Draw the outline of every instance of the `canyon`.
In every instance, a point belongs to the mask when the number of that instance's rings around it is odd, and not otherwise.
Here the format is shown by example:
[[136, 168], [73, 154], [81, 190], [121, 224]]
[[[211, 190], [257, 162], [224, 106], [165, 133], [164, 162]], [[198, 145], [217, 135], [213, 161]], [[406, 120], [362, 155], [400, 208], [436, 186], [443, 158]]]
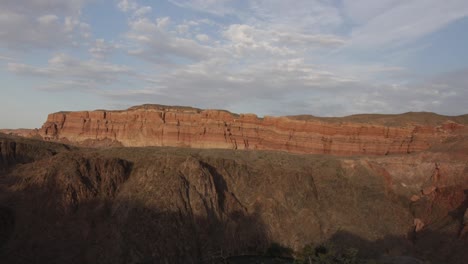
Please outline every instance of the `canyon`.
[[227, 259], [237, 256], [263, 255], [274, 243], [289, 250], [289, 257], [296, 257], [306, 245], [334, 244], [338, 248], [357, 248], [360, 257], [374, 259], [382, 263], [402, 264], [412, 257], [428, 263], [462, 264], [468, 261], [468, 148], [467, 116], [450, 117], [427, 113], [410, 113], [399, 115], [359, 115], [340, 118], [321, 118], [309, 116], [269, 117], [259, 118], [251, 114], [233, 114], [226, 111], [154, 105], [144, 105], [121, 111], [104, 111], [62, 112], [51, 114], [41, 129], [33, 130], [4, 130], [0, 137], [0, 259], [7, 263], [217, 263], [212, 257], [219, 251]]

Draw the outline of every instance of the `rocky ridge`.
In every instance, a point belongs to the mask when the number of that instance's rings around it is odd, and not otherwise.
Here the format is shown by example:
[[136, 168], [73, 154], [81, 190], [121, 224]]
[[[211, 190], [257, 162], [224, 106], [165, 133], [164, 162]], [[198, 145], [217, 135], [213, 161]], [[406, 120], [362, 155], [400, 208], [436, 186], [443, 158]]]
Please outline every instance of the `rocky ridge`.
[[61, 144], [0, 135], [1, 148], [0, 193], [0, 258], [7, 263], [207, 263], [215, 252], [222, 251], [226, 257], [244, 255], [263, 254], [271, 243], [277, 243], [298, 252], [304, 245], [332, 242], [340, 246], [355, 247], [369, 257], [377, 258], [383, 255], [393, 259], [401, 259], [402, 254], [437, 263], [466, 264], [468, 191], [468, 154], [465, 141], [446, 142], [429, 151], [399, 155], [383, 156], [339, 157], [327, 155], [302, 155], [264, 151], [240, 151], [157, 147], [92, 149], [68, 147]]
[[[222, 110], [205, 110], [189, 107], [180, 107], [156, 105], [141, 105], [122, 111], [108, 111], [104, 110], [73, 112], [61, 112], [50, 114], [39, 132], [43, 139], [85, 145], [120, 145], [130, 147], [159, 146], [256, 150], [275, 150], [298, 153], [344, 155], [381, 155], [410, 153], [426, 150], [435, 144], [462, 135], [468, 134], [468, 116], [450, 117], [435, 115], [428, 117], [422, 113], [411, 113], [393, 116], [363, 115], [341, 118], [318, 118], [307, 116], [275, 117], [267, 116], [260, 118], [253, 114], [235, 114]], [[400, 119], [409, 121], [395, 125], [394, 121]], [[424, 122], [425, 118], [437, 122]]]

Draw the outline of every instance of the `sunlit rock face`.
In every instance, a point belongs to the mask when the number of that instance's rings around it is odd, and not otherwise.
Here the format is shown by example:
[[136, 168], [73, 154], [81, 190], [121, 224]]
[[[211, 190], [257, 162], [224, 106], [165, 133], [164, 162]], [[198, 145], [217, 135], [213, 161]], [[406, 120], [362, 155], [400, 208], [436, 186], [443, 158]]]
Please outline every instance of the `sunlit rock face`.
[[[79, 144], [95, 145], [116, 144], [135, 147], [148, 146], [162, 146], [254, 150], [275, 150], [298, 153], [345, 155], [383, 155], [409, 153], [425, 150], [437, 143], [466, 133], [468, 127], [462, 122], [458, 123], [431, 113], [439, 122], [428, 122], [423, 115], [428, 113], [411, 113], [394, 116], [354, 116], [342, 118], [322, 118], [298, 116], [294, 117], [268, 117], [260, 118], [253, 114], [235, 114], [222, 110], [205, 110], [188, 107], [176, 107], [156, 105], [143, 105], [120, 111], [107, 111], [103, 110], [75, 112], [62, 112], [50, 114], [39, 133], [46, 140], [59, 140]], [[389, 122], [401, 118], [402, 122]], [[419, 121], [412, 114], [420, 115]]]

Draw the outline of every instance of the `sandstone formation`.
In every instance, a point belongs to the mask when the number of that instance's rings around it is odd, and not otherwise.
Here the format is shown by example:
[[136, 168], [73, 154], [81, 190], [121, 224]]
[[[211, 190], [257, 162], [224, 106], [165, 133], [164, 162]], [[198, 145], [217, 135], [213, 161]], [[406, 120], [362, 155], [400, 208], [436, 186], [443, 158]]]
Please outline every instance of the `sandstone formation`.
[[[468, 240], [468, 149], [467, 116], [447, 117], [424, 113], [414, 113], [392, 116], [359, 115], [342, 118], [319, 118], [307, 116], [259, 118], [252, 114], [238, 115], [219, 110], [203, 110], [187, 107], [173, 107], [146, 105], [119, 111], [63, 112], [49, 115], [48, 120], [38, 132], [7, 130], [8, 135], [0, 134], [0, 261], [11, 263], [211, 263], [216, 255], [234, 259], [246, 255], [262, 255], [273, 245], [279, 245], [296, 254], [306, 245], [330, 242], [342, 248], [356, 247], [366, 257], [386, 260], [382, 263], [419, 263], [412, 257], [433, 263], [466, 264]], [[138, 146], [142, 148], [83, 148], [63, 143], [88, 146]], [[303, 155], [298, 153], [331, 154], [327, 155]]]
[[[287, 117], [275, 117], [267, 116], [260, 118], [253, 114], [245, 114], [237, 115], [223, 110], [204, 110], [188, 107], [175, 107], [156, 105], [143, 105], [123, 111], [107, 111], [103, 110], [76, 112], [61, 112], [50, 114], [39, 132], [44, 139], [84, 145], [118, 145], [139, 147], [148, 146], [161, 146], [257, 150], [277, 150], [296, 153], [331, 154], [338, 155], [380, 155], [410, 153], [425, 150], [442, 141], [468, 133], [468, 117], [464, 116], [450, 118], [437, 115], [421, 118], [437, 120], [437, 122], [410, 122], [396, 125], [392, 123], [395, 118], [356, 116], [339, 119], [327, 118]], [[402, 119], [407, 120], [407, 116], [403, 114]]]

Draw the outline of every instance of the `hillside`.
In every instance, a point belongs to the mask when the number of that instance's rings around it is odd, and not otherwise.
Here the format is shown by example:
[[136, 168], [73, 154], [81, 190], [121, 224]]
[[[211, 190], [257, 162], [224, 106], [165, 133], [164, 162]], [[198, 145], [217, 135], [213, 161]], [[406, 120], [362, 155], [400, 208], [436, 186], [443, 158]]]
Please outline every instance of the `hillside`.
[[262, 255], [273, 242], [298, 252], [304, 245], [333, 241], [336, 245], [357, 247], [363, 255], [374, 258], [385, 256], [412, 256], [435, 263], [465, 263], [467, 242], [463, 216], [468, 206], [465, 192], [468, 188], [467, 148], [454, 149], [457, 144], [450, 142], [440, 144], [432, 150], [409, 154], [385, 156], [340, 157], [319, 155], [303, 155], [264, 151], [212, 150], [163, 147], [87, 149], [30, 139], [0, 135], [0, 258], [8, 263], [199, 263], [221, 249], [225, 256]]

